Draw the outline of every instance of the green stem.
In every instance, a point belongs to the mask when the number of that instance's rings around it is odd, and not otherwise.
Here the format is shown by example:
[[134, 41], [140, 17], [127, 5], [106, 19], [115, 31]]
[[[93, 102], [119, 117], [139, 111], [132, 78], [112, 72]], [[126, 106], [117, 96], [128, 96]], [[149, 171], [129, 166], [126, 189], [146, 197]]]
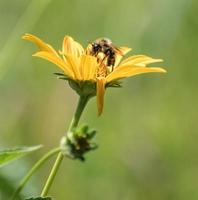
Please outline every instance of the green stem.
[[75, 114], [74, 115], [72, 120], [68, 129], [68, 133], [70, 130], [71, 132], [73, 128], [77, 127], [79, 121], [83, 111], [89, 99], [89, 97], [85, 96], [81, 96], [79, 99]]
[[35, 163], [35, 164], [30, 170], [27, 174], [22, 180], [19, 185], [19, 186], [15, 192], [12, 197], [12, 200], [16, 199], [16, 198], [21, 191], [24, 187], [28, 181], [32, 176], [35, 172], [36, 171], [42, 166], [45, 162], [46, 161], [51, 157], [59, 152], [60, 152], [60, 148], [56, 148], [54, 149], [53, 149], [43, 156], [40, 160]]
[[41, 196], [41, 197], [45, 197], [47, 195], [50, 188], [52, 184], [57, 173], [61, 163], [64, 157], [62, 153], [60, 152], [58, 155], [56, 160], [53, 166], [49, 176], [42, 191]]
[[[64, 155], [60, 152], [58, 155], [56, 160], [53, 166], [49, 176], [42, 191], [41, 196], [42, 197], [48, 196], [47, 195], [50, 189], [56, 175], [63, 159], [64, 157]], [[76, 110], [73, 118], [68, 129], [68, 132], [72, 131], [75, 127], [77, 127], [79, 121], [83, 111], [89, 99], [89, 97], [85, 96], [80, 96]]]

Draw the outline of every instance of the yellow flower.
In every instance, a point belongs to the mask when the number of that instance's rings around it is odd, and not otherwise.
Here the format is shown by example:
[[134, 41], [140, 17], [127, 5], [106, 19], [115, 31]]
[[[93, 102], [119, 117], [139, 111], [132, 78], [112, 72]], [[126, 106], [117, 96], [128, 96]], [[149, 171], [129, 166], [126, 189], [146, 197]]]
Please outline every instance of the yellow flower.
[[[99, 53], [96, 55], [91, 54], [90, 45], [85, 49], [77, 42], [73, 38], [69, 36], [65, 36], [63, 42], [62, 47], [62, 51], [57, 52], [54, 48], [37, 37], [33, 35], [29, 34], [24, 34], [23, 39], [31, 41], [37, 45], [40, 50], [36, 53], [32, 55], [38, 57], [48, 60], [53, 63], [59, 67], [63, 72], [66, 78], [69, 82], [72, 87], [80, 94], [85, 91], [87, 95], [93, 96], [97, 95], [97, 100], [98, 114], [100, 115], [103, 110], [105, 88], [109, 86], [114, 86], [118, 85], [118, 80], [128, 77], [143, 73], [158, 72], [165, 73], [166, 71], [164, 69], [156, 67], [147, 67], [148, 64], [164, 61], [160, 59], [154, 59], [150, 57], [143, 55], [139, 55], [131, 56], [121, 61], [123, 56], [132, 49], [125, 47], [118, 48], [122, 51], [123, 55], [116, 54], [115, 61], [115, 66], [108, 66], [107, 59], [103, 53]], [[91, 89], [87, 88], [87, 84], [84, 83], [89, 83], [88, 86], [91, 82]], [[83, 84], [86, 86], [84, 88]]]

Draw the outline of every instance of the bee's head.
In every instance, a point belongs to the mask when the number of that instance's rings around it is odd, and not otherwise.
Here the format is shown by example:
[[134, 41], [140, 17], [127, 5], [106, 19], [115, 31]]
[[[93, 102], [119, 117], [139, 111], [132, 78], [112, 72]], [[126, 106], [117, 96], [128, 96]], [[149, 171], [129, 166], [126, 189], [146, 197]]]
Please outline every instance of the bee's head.
[[94, 52], [96, 52], [100, 51], [102, 47], [99, 43], [95, 42], [92, 42], [91, 44]]

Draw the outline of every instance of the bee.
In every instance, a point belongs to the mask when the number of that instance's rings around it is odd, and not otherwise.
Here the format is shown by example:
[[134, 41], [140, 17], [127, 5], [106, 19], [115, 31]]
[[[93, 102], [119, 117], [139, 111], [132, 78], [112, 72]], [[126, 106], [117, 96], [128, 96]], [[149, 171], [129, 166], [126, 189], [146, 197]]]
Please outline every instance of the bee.
[[114, 45], [110, 39], [106, 38], [98, 38], [93, 42], [91, 43], [92, 47], [91, 51], [91, 55], [96, 56], [100, 53], [103, 53], [105, 55], [103, 59], [104, 61], [106, 58], [107, 62], [107, 66], [111, 66], [114, 67], [116, 58], [116, 54], [123, 55], [123, 52], [119, 48]]

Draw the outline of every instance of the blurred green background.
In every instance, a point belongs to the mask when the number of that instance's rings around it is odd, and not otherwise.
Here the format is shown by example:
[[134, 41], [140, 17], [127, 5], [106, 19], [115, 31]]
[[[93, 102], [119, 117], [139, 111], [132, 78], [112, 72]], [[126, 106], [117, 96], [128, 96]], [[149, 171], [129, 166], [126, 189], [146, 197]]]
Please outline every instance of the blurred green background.
[[[0, 6], [0, 148], [25, 145], [45, 144], [44, 148], [29, 156], [4, 167], [0, 169], [0, 200], [7, 200], [19, 181], [35, 161], [51, 148], [57, 145], [61, 136], [65, 133], [75, 108], [77, 100], [77, 96], [64, 81], [57, 80], [53, 73], [59, 71], [56, 67], [48, 62], [31, 56], [36, 49], [34, 45], [22, 40], [21, 36], [26, 32], [36, 34], [45, 41], [51, 44], [57, 49], [61, 48], [63, 38], [66, 33], [85, 45], [90, 41], [102, 36], [110, 38], [118, 45], [125, 45], [133, 48], [132, 54], [144, 54], [159, 58], [163, 58], [165, 62], [156, 66], [166, 67], [168, 74], [146, 74], [125, 80], [122, 89], [109, 89], [106, 94], [104, 114], [99, 119], [97, 115], [95, 98], [91, 100], [80, 122], [87, 122], [98, 130], [97, 141], [100, 147], [94, 152], [87, 155], [87, 161], [82, 163], [65, 159], [49, 194], [59, 200], [105, 200], [194, 200], [198, 200], [198, 138], [197, 134], [198, 126], [198, 117], [197, 108], [198, 96], [197, 92], [198, 76], [197, 56], [198, 48], [198, 23], [197, 16], [198, 0], [101, 0], [97, 1], [85, 0], [18, 0], [12, 1], [0, 0]], [[48, 174], [52, 164], [53, 158], [33, 177], [22, 193], [22, 197], [26, 197], [39, 194]]]

